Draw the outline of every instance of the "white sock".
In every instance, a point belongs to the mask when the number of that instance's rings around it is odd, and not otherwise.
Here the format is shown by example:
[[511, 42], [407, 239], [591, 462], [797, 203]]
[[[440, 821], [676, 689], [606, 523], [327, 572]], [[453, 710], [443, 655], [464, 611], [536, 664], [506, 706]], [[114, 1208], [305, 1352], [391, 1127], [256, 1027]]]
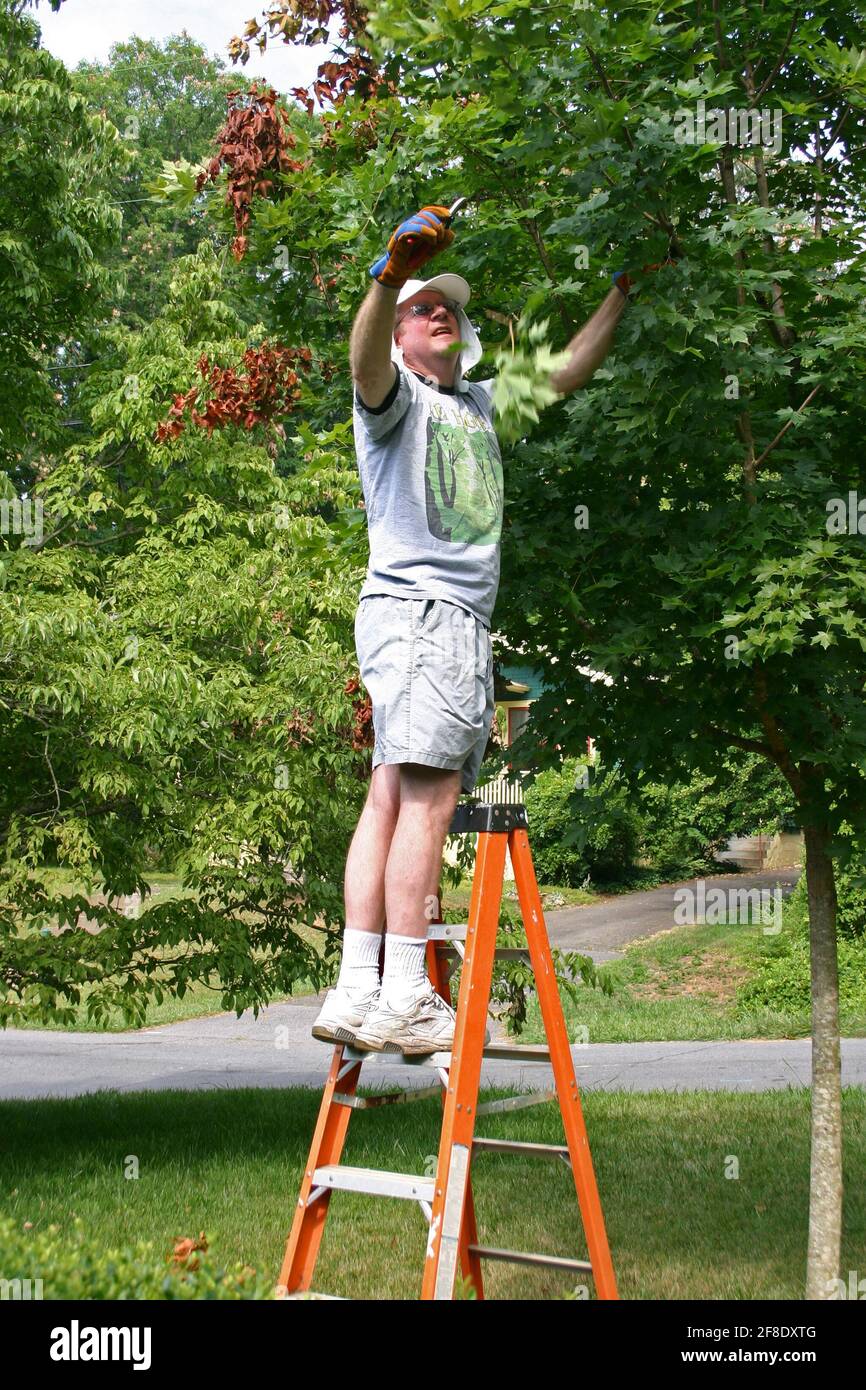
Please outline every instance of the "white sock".
[[388, 931], [385, 940], [385, 960], [382, 981], [382, 1001], [390, 1007], [402, 1007], [412, 1000], [429, 983], [426, 968], [426, 937], [413, 938], [397, 935]]
[[357, 994], [367, 994], [378, 988], [380, 983], [379, 970], [379, 961], [382, 938], [380, 934], [346, 927], [344, 934], [344, 941], [341, 965], [337, 986]]

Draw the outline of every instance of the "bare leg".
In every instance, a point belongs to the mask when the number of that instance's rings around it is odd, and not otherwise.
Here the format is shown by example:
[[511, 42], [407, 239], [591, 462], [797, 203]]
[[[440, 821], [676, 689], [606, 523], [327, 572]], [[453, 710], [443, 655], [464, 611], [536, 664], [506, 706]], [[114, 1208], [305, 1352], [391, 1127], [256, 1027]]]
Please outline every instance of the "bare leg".
[[444, 844], [461, 789], [461, 772], [407, 763], [398, 765], [400, 780], [399, 814], [392, 838], [385, 868], [385, 908], [388, 931], [404, 936], [422, 938], [426, 936], [430, 918], [424, 911], [429, 897], [438, 893]]
[[400, 808], [400, 769], [398, 765], [379, 764], [373, 771], [366, 801], [352, 840], [346, 863], [344, 883], [345, 918], [347, 927], [382, 935], [385, 912], [385, 869], [390, 847]]

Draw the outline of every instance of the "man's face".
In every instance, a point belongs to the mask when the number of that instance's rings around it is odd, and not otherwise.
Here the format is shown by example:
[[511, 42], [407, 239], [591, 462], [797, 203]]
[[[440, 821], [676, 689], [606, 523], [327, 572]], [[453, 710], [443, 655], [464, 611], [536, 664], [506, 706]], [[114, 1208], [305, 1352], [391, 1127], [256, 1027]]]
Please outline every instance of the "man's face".
[[[447, 349], [460, 341], [460, 336], [456, 316], [443, 305], [447, 297], [437, 290], [424, 289], [399, 305], [397, 309], [397, 323], [400, 327], [395, 340], [407, 356], [438, 355], [446, 353]], [[434, 306], [428, 316], [416, 316], [411, 311], [411, 305], [424, 303]]]

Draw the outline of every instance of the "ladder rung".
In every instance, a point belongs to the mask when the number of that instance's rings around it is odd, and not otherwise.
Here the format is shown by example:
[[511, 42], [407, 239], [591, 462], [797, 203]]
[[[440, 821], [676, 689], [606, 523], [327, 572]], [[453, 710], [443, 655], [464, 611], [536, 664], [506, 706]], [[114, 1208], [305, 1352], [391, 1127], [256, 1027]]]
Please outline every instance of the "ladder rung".
[[441, 1085], [414, 1088], [396, 1092], [370, 1096], [346, 1095], [335, 1093], [332, 1099], [334, 1104], [338, 1104], [355, 1109], [372, 1109], [386, 1105], [402, 1103], [411, 1103], [415, 1101], [441, 1095]]
[[340, 1165], [327, 1165], [314, 1170], [313, 1185], [340, 1190], [351, 1191], [433, 1203], [435, 1178], [397, 1172]]
[[457, 940], [461, 941], [465, 939], [468, 929], [468, 923], [430, 923], [428, 927], [427, 940], [435, 942]]
[[572, 1271], [592, 1274], [592, 1263], [562, 1256], [538, 1254], [526, 1252], [519, 1252], [486, 1247], [470, 1244], [468, 1248], [470, 1252], [482, 1258], [534, 1265], [542, 1267], [565, 1269]]
[[299, 1292], [282, 1294], [280, 1301], [305, 1300], [322, 1300], [351, 1301], [342, 1296], [316, 1292], [307, 1290]]
[[[343, 1055], [346, 1062], [374, 1061], [380, 1065], [413, 1067], [422, 1066], [439, 1068], [451, 1066], [451, 1051], [442, 1051], [414, 1056], [406, 1056], [398, 1052], [368, 1052], [345, 1045]], [[496, 1043], [484, 1046], [483, 1055], [486, 1060], [512, 1060], [527, 1063], [550, 1063], [550, 1053], [547, 1045]]]
[[[517, 960], [529, 962], [531, 958], [528, 948], [495, 948], [494, 957], [500, 960]], [[462, 958], [459, 947], [437, 944], [437, 950], [439, 954], [448, 958], [453, 957]]]
[[545, 1103], [557, 1099], [557, 1092], [553, 1090], [534, 1092], [478, 1104], [476, 1108], [476, 1116], [496, 1114], [533, 1106]]
[[547, 1045], [499, 1043], [494, 1043], [484, 1047], [484, 1058], [492, 1060], [513, 1060], [525, 1062], [531, 1062], [550, 1063], [550, 1051]]
[[546, 1144], [537, 1142], [504, 1140], [489, 1138], [473, 1138], [473, 1149], [487, 1150], [493, 1152], [522, 1153], [529, 1156], [561, 1158], [570, 1161], [570, 1154], [567, 1145]]

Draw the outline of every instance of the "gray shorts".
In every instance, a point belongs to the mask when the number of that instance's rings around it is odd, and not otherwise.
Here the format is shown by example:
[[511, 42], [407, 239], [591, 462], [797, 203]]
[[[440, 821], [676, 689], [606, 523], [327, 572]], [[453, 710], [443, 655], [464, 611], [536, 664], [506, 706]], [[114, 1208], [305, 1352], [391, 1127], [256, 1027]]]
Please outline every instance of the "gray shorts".
[[494, 716], [492, 647], [490, 630], [463, 607], [438, 599], [414, 599], [374, 593], [360, 600], [355, 620], [355, 641], [361, 677], [372, 701], [375, 742], [372, 766], [413, 762], [462, 772], [462, 792], [473, 792]]

